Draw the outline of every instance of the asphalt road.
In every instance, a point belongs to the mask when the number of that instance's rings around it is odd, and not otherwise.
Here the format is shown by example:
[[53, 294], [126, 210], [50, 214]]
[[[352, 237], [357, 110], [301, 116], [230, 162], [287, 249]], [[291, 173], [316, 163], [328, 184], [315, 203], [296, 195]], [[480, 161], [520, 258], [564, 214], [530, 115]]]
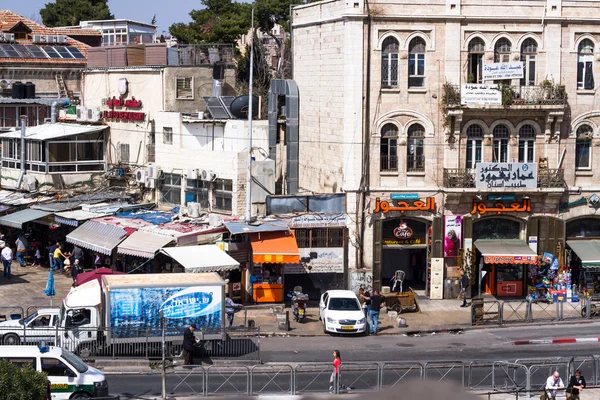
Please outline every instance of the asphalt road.
[[[305, 392], [326, 392], [331, 371], [331, 353], [333, 349], [340, 349], [347, 371], [342, 370], [342, 383], [357, 390], [370, 389], [376, 386], [377, 375], [374, 369], [351, 370], [351, 363], [388, 362], [439, 362], [430, 365], [427, 371], [428, 378], [434, 380], [446, 380], [460, 383], [463, 373], [460, 363], [438, 363], [442, 361], [459, 361], [465, 364], [465, 386], [485, 386], [491, 383], [491, 368], [488, 364], [473, 368], [469, 375], [468, 363], [475, 360], [488, 361], [499, 360], [513, 361], [525, 359], [539, 359], [538, 363], [530, 360], [527, 365], [540, 364], [548, 359], [600, 355], [600, 343], [517, 346], [512, 345], [514, 340], [568, 337], [600, 337], [600, 323], [572, 326], [558, 326], [472, 330], [459, 334], [448, 333], [419, 337], [391, 336], [350, 337], [338, 336], [306, 338], [289, 337], [285, 338], [266, 338], [261, 341], [261, 359], [267, 363], [310, 363], [297, 374], [296, 387]], [[110, 375], [108, 379], [111, 394], [119, 394], [122, 399], [149, 399], [160, 395], [161, 389], [160, 373], [152, 375]], [[208, 392], [220, 394], [233, 394], [246, 393], [248, 379], [243, 369], [234, 370], [236, 374], [230, 377], [231, 370], [212, 369], [209, 376]], [[277, 367], [267, 372], [256, 374], [252, 384], [253, 392], [283, 393], [289, 391], [291, 375], [289, 367]], [[167, 377], [167, 394], [186, 395], [202, 393], [202, 377], [197, 371], [181, 370]], [[401, 378], [418, 378], [418, 369], [396, 365], [388, 368], [384, 373], [384, 386], [392, 386]], [[497, 368], [494, 374], [496, 382], [509, 382], [515, 379], [519, 385], [524, 384], [525, 370], [508, 370]], [[566, 361], [557, 366], [533, 367], [533, 383], [541, 385], [553, 369], [559, 369], [562, 375], [566, 374]], [[591, 376], [591, 364], [582, 364], [583, 375]]]

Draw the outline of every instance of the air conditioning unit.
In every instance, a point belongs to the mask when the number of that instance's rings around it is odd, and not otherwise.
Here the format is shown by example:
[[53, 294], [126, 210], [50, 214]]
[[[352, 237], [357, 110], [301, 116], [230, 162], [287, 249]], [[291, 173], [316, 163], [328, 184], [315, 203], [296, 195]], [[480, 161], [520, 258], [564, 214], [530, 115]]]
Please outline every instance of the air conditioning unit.
[[0, 80], [0, 89], [3, 90], [10, 89], [11, 87], [11, 81], [9, 80], [4, 79]]
[[58, 36], [54, 35], [47, 35], [46, 38], [47, 43], [58, 43]]
[[58, 35], [56, 40], [57, 43], [66, 43], [67, 41], [67, 37], [64, 35]]
[[4, 33], [4, 41], [9, 42], [11, 42], [15, 40], [15, 36], [14, 33]]
[[156, 164], [152, 163], [148, 163], [147, 168], [147, 174], [149, 179], [154, 179], [154, 180], [158, 179], [160, 172], [160, 170]]
[[147, 179], [147, 170], [145, 169], [138, 169], [136, 172], [136, 182], [139, 183], [144, 184], [145, 186]]
[[86, 120], [90, 122], [96, 122], [100, 121], [101, 113], [99, 108], [97, 107], [93, 107], [95, 108], [87, 108]]
[[147, 177], [145, 184], [146, 187], [148, 188], [155, 189], [157, 184], [157, 181], [158, 180]]
[[198, 179], [198, 170], [196, 169], [188, 169], [187, 174], [187, 179]]
[[201, 180], [210, 182], [214, 181], [217, 177], [216, 173], [215, 173], [211, 170], [202, 170], [201, 175]]
[[37, 34], [39, 35], [33, 35], [33, 43], [46, 43], [46, 37], [45, 35], [41, 35]]
[[83, 122], [85, 122], [87, 119], [87, 111], [86, 107], [82, 106], [76, 106], [76, 121]]

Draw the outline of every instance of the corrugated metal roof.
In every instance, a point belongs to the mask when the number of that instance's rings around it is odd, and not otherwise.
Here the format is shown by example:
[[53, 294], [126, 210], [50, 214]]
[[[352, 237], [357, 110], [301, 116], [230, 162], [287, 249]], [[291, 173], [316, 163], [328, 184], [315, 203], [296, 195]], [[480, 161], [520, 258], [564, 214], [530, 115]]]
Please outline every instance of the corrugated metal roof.
[[[100, 132], [107, 128], [107, 126], [97, 125], [85, 125], [62, 123], [49, 123], [31, 127], [26, 127], [25, 138], [29, 140], [46, 140], [55, 139], [89, 133]], [[0, 138], [21, 138], [21, 133], [19, 130], [6, 133], [0, 134]]]
[[27, 197], [25, 194], [9, 190], [0, 190], [0, 204], [12, 205], [14, 206], [23, 205], [27, 205], [39, 202], [43, 202], [48, 201], [52, 199], [52, 197], [36, 195], [32, 195], [31, 197]]
[[196, 273], [225, 271], [238, 269], [240, 264], [217, 246], [215, 245], [201, 245], [197, 246], [174, 247], [161, 249], [161, 252], [171, 257], [184, 267], [185, 271]]
[[87, 249], [107, 255], [111, 255], [114, 248], [126, 237], [127, 233], [124, 229], [113, 225], [109, 225], [94, 221], [87, 221], [72, 232], [66, 236], [66, 241]]
[[52, 213], [32, 209], [28, 208], [28, 209], [23, 210], [10, 214], [0, 217], [0, 225], [21, 229], [23, 224], [28, 222], [43, 218], [51, 214]]
[[174, 240], [174, 238], [168, 236], [160, 235], [148, 232], [137, 231], [132, 234], [119, 245], [117, 251], [118, 253], [135, 256], [149, 258], [153, 258], [156, 252]]
[[113, 214], [111, 213], [97, 213], [89, 212], [81, 210], [75, 210], [69, 211], [55, 213], [55, 221], [59, 223], [75, 227], [79, 226], [81, 222]]
[[243, 222], [224, 222], [224, 224], [227, 228], [231, 234], [256, 233], [264, 232], [268, 232], [289, 231], [289, 227], [285, 223], [278, 221], [271, 221], [267, 222], [264, 222], [259, 225], [250, 225]]
[[[31, 205], [32, 208], [56, 213], [75, 209], [80, 207], [84, 204], [96, 204], [108, 201], [129, 201], [131, 197], [118, 193], [112, 193], [101, 193], [85, 194], [71, 197], [66, 199], [58, 200], [42, 204]], [[117, 204], [124, 206], [123, 202]]]

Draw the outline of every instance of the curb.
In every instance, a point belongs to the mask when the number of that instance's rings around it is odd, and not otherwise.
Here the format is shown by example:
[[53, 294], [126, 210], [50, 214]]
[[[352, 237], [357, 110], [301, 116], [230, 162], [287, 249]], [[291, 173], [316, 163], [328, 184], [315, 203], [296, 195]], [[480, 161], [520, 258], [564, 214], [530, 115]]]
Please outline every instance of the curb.
[[595, 338], [568, 338], [546, 339], [522, 340], [513, 341], [513, 345], [525, 345], [548, 344], [562, 344], [581, 343], [600, 342], [600, 337]]

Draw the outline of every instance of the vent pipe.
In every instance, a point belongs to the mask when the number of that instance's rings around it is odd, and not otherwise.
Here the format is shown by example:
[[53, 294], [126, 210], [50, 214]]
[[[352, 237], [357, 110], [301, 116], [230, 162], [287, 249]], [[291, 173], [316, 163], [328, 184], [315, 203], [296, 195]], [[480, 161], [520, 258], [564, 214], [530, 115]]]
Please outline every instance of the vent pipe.
[[71, 102], [67, 99], [61, 99], [63, 100], [59, 100], [52, 102], [51, 107], [51, 123], [56, 123], [58, 118], [58, 107], [61, 106], [68, 106]]
[[18, 180], [16, 185], [16, 189], [19, 189], [23, 180], [26, 171], [25, 164], [25, 137], [27, 121], [27, 116], [23, 114], [20, 118], [21, 128], [21, 136], [20, 141], [21, 145], [20, 154], [21, 162], [20, 164], [21, 168]]
[[222, 97], [222, 90], [225, 68], [224, 63], [220, 62], [215, 62], [213, 68], [212, 94], [213, 97]]

